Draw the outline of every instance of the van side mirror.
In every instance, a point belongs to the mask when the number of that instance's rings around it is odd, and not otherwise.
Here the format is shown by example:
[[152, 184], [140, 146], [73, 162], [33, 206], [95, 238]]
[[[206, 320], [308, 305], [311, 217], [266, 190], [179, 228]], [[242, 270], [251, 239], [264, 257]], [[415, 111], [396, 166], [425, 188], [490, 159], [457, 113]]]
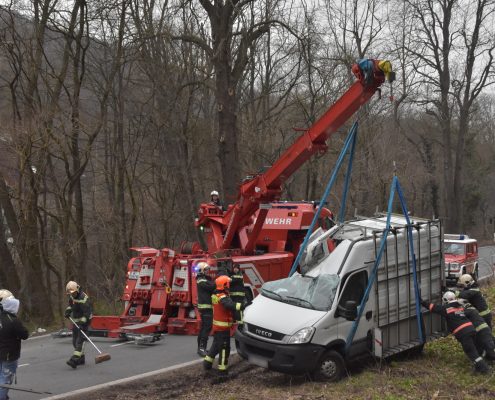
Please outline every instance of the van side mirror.
[[346, 319], [350, 321], [352, 321], [356, 320], [357, 316], [357, 303], [356, 301], [348, 300], [345, 304], [345, 308], [342, 313], [342, 316]]

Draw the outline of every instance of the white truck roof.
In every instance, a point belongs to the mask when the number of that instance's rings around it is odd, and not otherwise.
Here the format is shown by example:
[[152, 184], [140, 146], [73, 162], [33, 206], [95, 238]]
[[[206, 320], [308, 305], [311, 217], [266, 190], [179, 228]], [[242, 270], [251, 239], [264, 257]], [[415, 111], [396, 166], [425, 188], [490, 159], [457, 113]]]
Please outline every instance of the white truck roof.
[[471, 238], [467, 235], [463, 234], [444, 234], [444, 242], [453, 243], [464, 243], [462, 244], [469, 243], [475, 243], [478, 241], [475, 239]]

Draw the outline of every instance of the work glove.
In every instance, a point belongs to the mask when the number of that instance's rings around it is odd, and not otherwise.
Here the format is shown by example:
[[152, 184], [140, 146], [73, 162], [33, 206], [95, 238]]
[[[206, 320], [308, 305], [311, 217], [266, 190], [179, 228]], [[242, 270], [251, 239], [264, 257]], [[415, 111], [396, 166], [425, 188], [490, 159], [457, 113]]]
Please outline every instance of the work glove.
[[426, 308], [429, 309], [430, 304], [429, 302], [425, 301], [422, 299], [420, 299], [421, 305]]
[[69, 307], [65, 310], [65, 313], [64, 314], [65, 318], [69, 318], [71, 315], [71, 311], [72, 311], [70, 307]]

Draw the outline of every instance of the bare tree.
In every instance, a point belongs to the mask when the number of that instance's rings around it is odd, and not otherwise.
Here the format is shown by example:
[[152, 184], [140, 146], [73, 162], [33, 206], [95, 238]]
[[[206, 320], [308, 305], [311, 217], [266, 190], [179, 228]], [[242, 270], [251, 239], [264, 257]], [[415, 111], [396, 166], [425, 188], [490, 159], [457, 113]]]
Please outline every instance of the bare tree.
[[440, 133], [443, 153], [442, 179], [443, 183], [443, 201], [447, 231], [458, 231], [464, 228], [464, 181], [466, 142], [471, 135], [470, 128], [474, 101], [494, 81], [489, 79], [493, 74], [493, 50], [495, 46], [495, 39], [490, 34], [495, 6], [492, 0], [476, 0], [465, 2], [454, 0], [435, 1], [431, 0], [408, 0], [408, 14], [417, 26], [413, 32], [415, 44], [408, 49], [416, 59], [414, 67], [421, 78], [421, 83], [424, 89], [423, 100], [427, 112], [436, 119]]

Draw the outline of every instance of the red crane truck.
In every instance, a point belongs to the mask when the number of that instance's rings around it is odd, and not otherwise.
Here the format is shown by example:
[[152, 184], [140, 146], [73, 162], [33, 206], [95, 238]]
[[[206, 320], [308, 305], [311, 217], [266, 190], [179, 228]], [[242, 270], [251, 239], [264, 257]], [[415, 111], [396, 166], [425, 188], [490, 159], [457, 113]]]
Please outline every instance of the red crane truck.
[[[225, 212], [214, 204], [201, 203], [195, 225], [204, 232], [207, 249], [203, 249], [199, 243], [184, 243], [178, 252], [168, 248], [158, 249], [146, 247], [132, 248], [139, 254], [129, 261], [126, 285], [122, 299], [126, 305], [121, 316], [95, 316], [91, 322], [91, 334], [96, 336], [119, 337], [134, 339], [141, 337], [153, 338], [161, 332], [173, 334], [197, 334], [200, 326], [199, 314], [195, 307], [196, 300], [195, 265], [200, 261], [206, 261], [212, 266], [211, 273], [237, 262], [244, 272], [247, 297], [254, 297], [264, 282], [286, 277], [302, 243], [318, 206], [311, 202], [290, 202], [280, 201], [283, 183], [314, 154], [327, 152], [326, 140], [335, 132], [364, 104], [368, 102], [386, 80], [391, 81], [395, 78], [389, 61], [366, 59], [353, 65], [352, 70], [357, 79], [350, 87], [328, 110], [287, 149], [275, 163], [264, 172], [248, 177], [241, 183], [236, 202], [228, 206]], [[319, 226], [324, 227], [331, 223], [332, 213], [324, 207], [320, 216]]]

